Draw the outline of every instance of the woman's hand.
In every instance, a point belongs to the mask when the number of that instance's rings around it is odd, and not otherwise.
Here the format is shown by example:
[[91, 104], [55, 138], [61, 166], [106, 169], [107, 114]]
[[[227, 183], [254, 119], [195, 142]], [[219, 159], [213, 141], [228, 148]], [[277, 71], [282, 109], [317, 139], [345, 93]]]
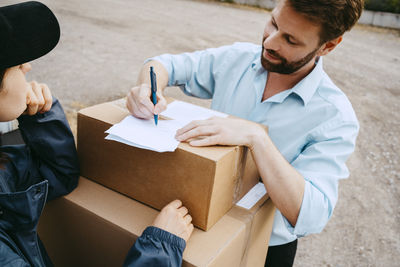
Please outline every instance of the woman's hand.
[[192, 233], [194, 228], [192, 222], [192, 218], [189, 214], [187, 208], [183, 206], [181, 200], [174, 200], [163, 208], [154, 221], [152, 225], [159, 228], [171, 233], [183, 239], [187, 242], [190, 237]]
[[27, 108], [23, 114], [26, 115], [34, 115], [39, 112], [44, 113], [50, 110], [52, 105], [52, 95], [50, 90], [46, 84], [40, 84], [35, 81], [31, 81], [33, 82], [28, 83], [27, 100]]

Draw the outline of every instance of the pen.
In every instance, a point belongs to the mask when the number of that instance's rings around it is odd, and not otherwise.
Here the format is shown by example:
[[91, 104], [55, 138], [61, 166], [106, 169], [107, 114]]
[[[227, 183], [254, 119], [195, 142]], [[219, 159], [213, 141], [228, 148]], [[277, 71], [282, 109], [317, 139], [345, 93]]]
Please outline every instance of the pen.
[[[151, 86], [151, 90], [152, 94], [151, 95], [152, 101], [154, 105], [154, 107], [157, 103], [157, 98], [156, 94], [157, 90], [156, 77], [155, 71], [154, 73], [153, 68], [151, 65], [150, 70], [150, 74]], [[158, 123], [158, 115], [154, 114], [154, 118], [155, 124], [156, 126]]]

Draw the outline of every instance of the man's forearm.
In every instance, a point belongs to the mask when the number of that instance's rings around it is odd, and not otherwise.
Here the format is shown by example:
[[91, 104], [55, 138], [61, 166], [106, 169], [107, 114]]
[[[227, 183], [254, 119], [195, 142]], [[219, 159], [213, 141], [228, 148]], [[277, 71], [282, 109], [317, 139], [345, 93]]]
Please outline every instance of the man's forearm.
[[302, 202], [304, 193], [305, 183], [304, 179], [300, 173], [288, 163], [275, 146], [269, 136], [265, 133], [257, 136], [251, 148], [252, 154], [261, 177], [269, 195], [275, 205], [294, 227], [296, 225]]
[[168, 84], [169, 77], [168, 74], [167, 70], [165, 68], [160, 62], [156, 61], [150, 61], [143, 65], [143, 66], [139, 74], [137, 82], [137, 85], [146, 84], [150, 85], [150, 74], [149, 76], [150, 71], [150, 67], [153, 66], [155, 72], [157, 77], [157, 89], [159, 90], [163, 90]]

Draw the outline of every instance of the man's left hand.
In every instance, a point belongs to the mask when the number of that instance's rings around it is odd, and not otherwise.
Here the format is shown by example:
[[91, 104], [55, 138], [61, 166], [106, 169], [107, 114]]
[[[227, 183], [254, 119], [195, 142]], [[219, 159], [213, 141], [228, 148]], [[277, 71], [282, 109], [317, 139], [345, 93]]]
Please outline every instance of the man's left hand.
[[243, 145], [252, 148], [256, 137], [266, 134], [265, 128], [257, 123], [237, 118], [226, 118], [214, 117], [206, 120], [193, 121], [177, 131], [175, 138], [179, 141], [186, 142], [193, 146], [229, 145]]

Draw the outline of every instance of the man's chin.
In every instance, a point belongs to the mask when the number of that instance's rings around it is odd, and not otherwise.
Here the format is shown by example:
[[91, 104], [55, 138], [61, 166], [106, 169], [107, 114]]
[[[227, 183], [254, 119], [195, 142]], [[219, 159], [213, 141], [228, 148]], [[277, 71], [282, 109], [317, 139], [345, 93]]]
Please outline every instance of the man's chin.
[[263, 67], [263, 68], [269, 72], [277, 72], [279, 73], [281, 69], [281, 64], [274, 64], [268, 60], [264, 58], [261, 59], [261, 64]]

